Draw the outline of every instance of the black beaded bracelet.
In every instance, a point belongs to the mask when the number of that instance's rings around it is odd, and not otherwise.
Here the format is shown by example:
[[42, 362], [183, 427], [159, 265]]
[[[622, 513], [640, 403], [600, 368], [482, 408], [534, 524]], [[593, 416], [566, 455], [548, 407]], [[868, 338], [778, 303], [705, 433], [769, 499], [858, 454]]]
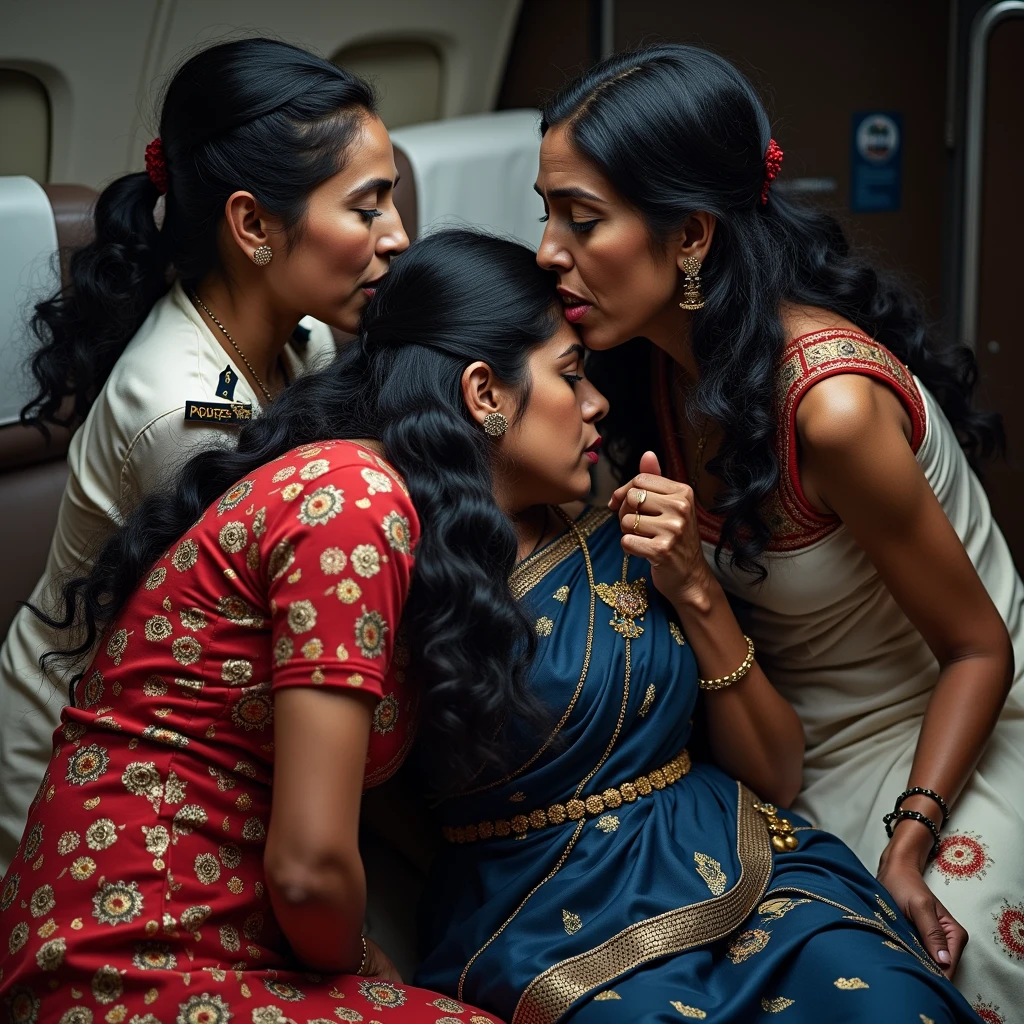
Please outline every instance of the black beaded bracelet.
[[882, 817], [888, 838], [892, 839], [894, 831], [894, 824], [906, 819], [918, 821], [926, 826], [931, 832], [934, 838], [933, 846], [929, 854], [929, 859], [937, 857], [940, 847], [940, 830], [933, 820], [919, 812], [911, 810], [895, 810]]
[[948, 806], [945, 801], [939, 794], [932, 790], [922, 787], [917, 786], [909, 788], [900, 795], [897, 799], [894, 806], [894, 811], [899, 811], [903, 802], [911, 796], [920, 795], [926, 796], [938, 804], [942, 813], [942, 820], [939, 828], [944, 827], [949, 817], [950, 813]]

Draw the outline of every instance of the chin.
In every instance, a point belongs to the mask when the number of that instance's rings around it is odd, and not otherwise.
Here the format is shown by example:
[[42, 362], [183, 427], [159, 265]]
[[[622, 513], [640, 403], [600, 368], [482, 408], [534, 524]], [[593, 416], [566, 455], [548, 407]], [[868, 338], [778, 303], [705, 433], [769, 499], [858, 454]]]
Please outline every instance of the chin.
[[628, 340], [632, 335], [622, 337], [606, 324], [588, 329], [582, 324], [579, 333], [586, 348], [592, 351], [605, 351], [611, 349]]

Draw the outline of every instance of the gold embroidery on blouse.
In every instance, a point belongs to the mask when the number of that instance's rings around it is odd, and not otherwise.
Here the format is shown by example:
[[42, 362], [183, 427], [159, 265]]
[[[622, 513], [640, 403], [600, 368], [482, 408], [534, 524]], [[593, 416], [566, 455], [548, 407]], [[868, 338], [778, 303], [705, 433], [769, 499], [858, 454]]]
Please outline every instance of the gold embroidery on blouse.
[[784, 1011], [794, 1004], [795, 1000], [782, 996], [771, 998], [762, 998], [761, 1003], [762, 1008], [765, 1012], [774, 1014]]
[[686, 642], [680, 627], [677, 623], [670, 621], [669, 624], [669, 630], [671, 635], [678, 645], [684, 646]]
[[737, 783], [737, 855], [742, 869], [733, 887], [721, 896], [676, 909], [630, 925], [598, 946], [553, 965], [534, 978], [521, 995], [511, 1024], [554, 1024], [575, 1001], [591, 992], [605, 987], [623, 974], [651, 961], [724, 938], [741, 925], [762, 898], [770, 878], [773, 861], [769, 837], [763, 817], [752, 808], [756, 798], [741, 783]]
[[593, 997], [594, 1001], [600, 1001], [621, 1000], [622, 997], [616, 992], [613, 990], [609, 989], [598, 993]]
[[540, 637], [545, 637], [550, 636], [553, 630], [554, 626], [553, 620], [546, 616], [542, 616], [536, 620], [535, 627], [536, 634]]
[[567, 585], [563, 585], [556, 590], [552, 596], [553, 598], [561, 603], [565, 603], [567, 600], [571, 589]]
[[838, 990], [849, 991], [871, 988], [868, 984], [858, 977], [849, 978], [839, 977], [833, 983]]
[[718, 861], [701, 852], [694, 852], [694, 858], [696, 869], [714, 896], [719, 896], [723, 894], [727, 886], [727, 877]]
[[683, 1016], [691, 1019], [704, 1020], [707, 1016], [706, 1012], [696, 1007], [673, 1000], [669, 1004]]
[[[509, 584], [514, 599], [520, 600], [559, 564], [572, 554], [578, 545], [573, 531], [569, 530], [547, 546], [518, 564], [509, 577]], [[608, 509], [593, 508], [587, 511], [573, 524], [583, 537], [588, 537], [614, 514]]]
[[620, 826], [620, 820], [616, 815], [607, 814], [599, 818], [594, 826], [606, 834], [614, 833]]
[[580, 917], [568, 910], [562, 909], [562, 921], [565, 932], [570, 935], [574, 934], [582, 928], [583, 923]]

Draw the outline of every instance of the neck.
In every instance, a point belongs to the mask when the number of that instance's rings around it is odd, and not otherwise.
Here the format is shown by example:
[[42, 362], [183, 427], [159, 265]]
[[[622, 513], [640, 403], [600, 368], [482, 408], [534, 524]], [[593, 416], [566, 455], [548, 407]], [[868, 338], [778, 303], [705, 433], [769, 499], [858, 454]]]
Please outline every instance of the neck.
[[691, 319], [689, 313], [679, 308], [677, 303], [674, 299], [668, 307], [647, 325], [640, 333], [663, 351], [695, 381], [699, 378], [699, 372], [692, 351], [691, 336]]
[[[293, 312], [276, 309], [264, 289], [254, 288], [243, 291], [218, 274], [209, 274], [194, 289], [195, 293], [224, 326], [263, 384], [273, 393], [283, 384], [279, 363], [280, 357], [300, 317]], [[200, 306], [199, 313], [207, 322], [217, 340], [238, 366], [262, 400], [263, 395], [251, 373], [222, 332], [211, 322], [207, 313]]]
[[525, 559], [539, 547], [550, 530], [550, 520], [548, 506], [543, 505], [529, 507], [519, 512], [513, 513], [508, 513], [517, 535], [518, 543], [517, 562]]

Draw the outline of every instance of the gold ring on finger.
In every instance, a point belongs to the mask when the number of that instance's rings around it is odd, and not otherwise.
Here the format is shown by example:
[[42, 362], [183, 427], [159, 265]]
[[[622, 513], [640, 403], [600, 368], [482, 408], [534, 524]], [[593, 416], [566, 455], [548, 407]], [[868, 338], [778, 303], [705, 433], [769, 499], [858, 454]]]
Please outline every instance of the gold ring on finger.
[[647, 495], [647, 491], [644, 489], [639, 489], [637, 498], [636, 503], [636, 507], [638, 511], [644, 503], [646, 499]]
[[634, 534], [637, 534], [639, 530], [641, 519], [641, 515], [638, 510], [635, 514], [632, 530]]

